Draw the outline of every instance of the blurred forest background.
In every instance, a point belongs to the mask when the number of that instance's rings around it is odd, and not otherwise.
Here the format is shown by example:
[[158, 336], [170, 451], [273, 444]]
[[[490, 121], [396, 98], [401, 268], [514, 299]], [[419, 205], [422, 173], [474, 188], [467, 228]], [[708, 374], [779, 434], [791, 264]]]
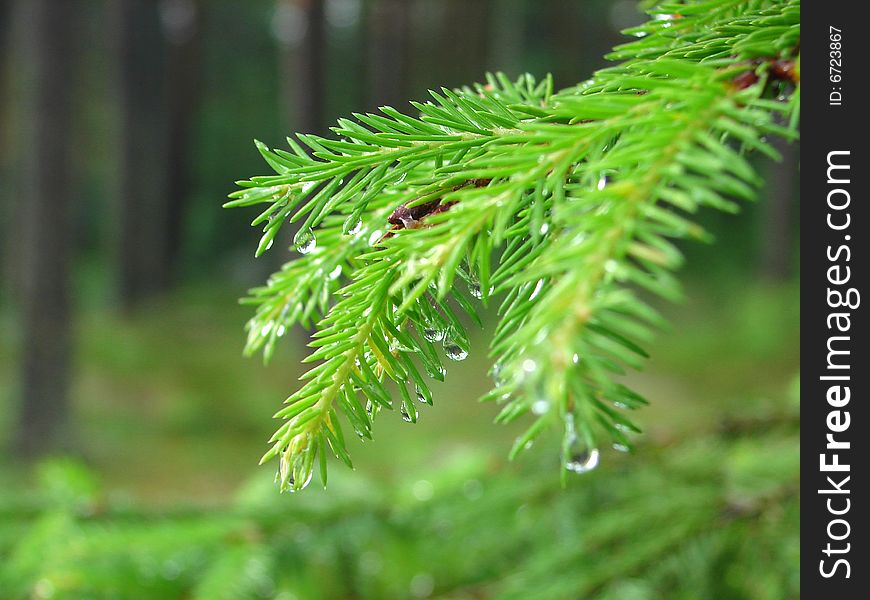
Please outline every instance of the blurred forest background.
[[308, 336], [301, 330], [288, 337], [269, 366], [241, 356], [248, 309], [236, 301], [290, 257], [289, 238], [255, 262], [258, 231], [246, 224], [255, 214], [220, 209], [235, 180], [268, 172], [251, 139], [278, 147], [292, 131], [324, 133], [337, 117], [387, 104], [405, 110], [429, 89], [479, 81], [486, 71], [553, 73], [558, 88], [572, 85], [606, 64], [602, 57], [644, 18], [633, 0], [0, 0], [0, 511], [0, 598], [428, 598], [793, 598], [797, 595], [799, 337], [797, 147], [782, 146], [783, 163], [757, 162], [767, 182], [760, 201], [737, 216], [701, 216], [718, 240], [713, 246], [686, 246], [686, 303], [662, 308], [675, 325], [651, 350], [649, 370], [630, 376], [653, 404], [637, 420], [648, 427], [632, 457], [605, 451], [600, 469], [560, 489], [554, 448], [541, 447], [514, 465], [504, 459], [517, 430], [493, 425], [494, 407], [474, 402], [487, 389], [486, 332], [471, 341], [478, 350], [452, 371], [416, 427], [383, 414], [373, 442], [355, 445], [356, 472], [334, 468], [329, 491], [278, 497], [271, 466], [255, 467], [274, 425], [270, 417], [295, 385]]

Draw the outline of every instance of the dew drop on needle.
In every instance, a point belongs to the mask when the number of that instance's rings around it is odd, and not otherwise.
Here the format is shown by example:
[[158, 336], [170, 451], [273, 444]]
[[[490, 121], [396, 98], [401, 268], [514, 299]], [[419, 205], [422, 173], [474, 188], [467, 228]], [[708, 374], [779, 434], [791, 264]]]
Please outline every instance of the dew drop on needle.
[[569, 471], [580, 474], [594, 470], [598, 466], [600, 453], [598, 449], [592, 449], [583, 451], [573, 454], [570, 460], [566, 463], [565, 468]]
[[317, 243], [315, 235], [311, 228], [306, 228], [301, 230], [295, 235], [294, 240], [295, 247], [298, 252], [302, 254], [308, 254], [314, 250]]
[[463, 349], [459, 346], [451, 343], [445, 345], [445, 352], [448, 358], [455, 361], [461, 361], [468, 357], [468, 352]]
[[362, 219], [357, 215], [353, 214], [348, 217], [344, 223], [343, 228], [344, 233], [348, 235], [355, 235], [361, 231], [362, 225]]
[[422, 333], [423, 337], [430, 342], [438, 342], [444, 340], [447, 333], [443, 330], [432, 328], [423, 328]]

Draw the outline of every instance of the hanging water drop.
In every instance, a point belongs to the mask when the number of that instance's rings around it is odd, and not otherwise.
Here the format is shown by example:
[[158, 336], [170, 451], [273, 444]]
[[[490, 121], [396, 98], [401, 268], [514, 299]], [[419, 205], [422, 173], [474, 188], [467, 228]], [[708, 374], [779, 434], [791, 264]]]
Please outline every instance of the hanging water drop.
[[297, 485], [295, 482], [293, 477], [291, 476], [288, 482], [290, 487], [289, 486], [289, 491], [292, 493], [296, 491], [300, 491], [306, 488], [310, 483], [313, 477], [313, 470], [309, 470], [304, 481]]
[[542, 236], [547, 234], [549, 230], [549, 226], [547, 223], [543, 223], [540, 227], [539, 232]]
[[369, 417], [373, 416], [374, 410], [374, 405], [372, 401], [368, 400], [365, 407], [366, 412], [369, 416]]
[[383, 232], [379, 230], [375, 230], [369, 237], [368, 242], [369, 246], [374, 246], [378, 244], [381, 240], [383, 236]]
[[445, 352], [448, 358], [455, 361], [461, 361], [468, 357], [468, 352], [463, 349], [459, 346], [453, 343], [449, 343], [444, 345]]
[[311, 228], [300, 229], [294, 237], [294, 243], [297, 251], [302, 254], [308, 254], [316, 248], [316, 238], [314, 233]]
[[570, 460], [566, 463], [565, 468], [569, 471], [580, 474], [594, 470], [598, 466], [600, 453], [598, 449], [592, 447], [592, 449], [573, 454]]
[[540, 293], [545, 283], [544, 279], [539, 279], [537, 282], [535, 287], [529, 297], [530, 301], [535, 299]]
[[351, 214], [345, 221], [343, 225], [343, 232], [347, 235], [355, 235], [361, 231], [362, 225], [362, 221], [360, 217], [355, 214]]
[[423, 337], [430, 342], [439, 342], [444, 340], [446, 336], [446, 332], [447, 331], [433, 328], [423, 328], [422, 333]]
[[415, 393], [416, 397], [419, 402], [424, 404], [428, 404], [427, 398], [426, 397], [418, 386], [415, 389]]
[[401, 415], [404, 421], [407, 422], [412, 422], [412, 418], [404, 403], [403, 405], [402, 403], [401, 410]]
[[578, 364], [580, 360], [580, 357], [578, 353], [574, 353], [572, 356], [572, 360], [573, 364]]
[[598, 190], [602, 190], [606, 187], [609, 182], [609, 178], [605, 175], [601, 175], [597, 183], [597, 188]]
[[334, 280], [341, 276], [343, 269], [342, 265], [338, 264], [327, 276], [329, 280]]
[[624, 444], [618, 443], [614, 443], [612, 446], [614, 450], [621, 452], [628, 452], [630, 451], [630, 447]]
[[525, 359], [522, 363], [522, 368], [525, 373], [531, 374], [537, 369], [537, 365], [535, 361], [531, 359]]
[[550, 404], [547, 400], [539, 399], [532, 404], [531, 409], [532, 413], [538, 416], [544, 415], [548, 412], [550, 408]]
[[479, 283], [475, 281], [470, 283], [468, 287], [470, 294], [474, 297], [478, 299], [482, 299], [482, 291], [481, 287]]

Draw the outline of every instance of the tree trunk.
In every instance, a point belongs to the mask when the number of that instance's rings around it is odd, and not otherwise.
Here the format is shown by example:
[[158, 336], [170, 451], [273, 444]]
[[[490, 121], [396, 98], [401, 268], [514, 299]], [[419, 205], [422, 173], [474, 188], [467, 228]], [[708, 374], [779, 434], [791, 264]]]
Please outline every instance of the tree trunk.
[[119, 295], [122, 306], [128, 311], [167, 285], [162, 250], [165, 246], [165, 205], [162, 201], [164, 161], [161, 157], [162, 123], [161, 109], [163, 96], [162, 44], [157, 3], [153, 0], [117, 0], [114, 6], [116, 10], [117, 52], [120, 70], [118, 81], [121, 122], [119, 181], [120, 238], [118, 251], [119, 269]]
[[10, 182], [13, 178], [9, 162], [11, 161], [7, 153], [13, 145], [10, 133], [11, 120], [9, 114], [12, 104], [10, 87], [7, 77], [9, 66], [8, 62], [12, 24], [12, 0], [0, 0], [0, 181], [5, 182], [0, 187], [0, 304], [8, 292], [15, 275], [11, 257], [13, 253], [15, 239], [11, 230], [13, 195]]
[[167, 102], [167, 146], [165, 155], [166, 191], [163, 197], [165, 204], [164, 248], [161, 253], [162, 267], [161, 283], [168, 286], [176, 280], [184, 227], [184, 222], [192, 190], [191, 155], [191, 143], [200, 106], [201, 95], [202, 49], [202, 4], [200, 0], [163, 0], [161, 7], [162, 22], [168, 49], [166, 70]]
[[290, 32], [300, 31], [302, 35], [292, 34], [285, 38], [279, 36], [284, 48], [282, 59], [287, 111], [291, 129], [304, 133], [323, 133], [325, 128], [324, 109], [326, 102], [326, 43], [325, 0], [279, 0], [277, 18], [287, 20], [277, 27]]
[[[327, 51], [325, 12], [325, 0], [278, 0], [276, 7], [276, 26], [277, 36], [282, 47], [281, 60], [283, 86], [282, 90], [289, 129], [294, 132], [322, 134], [326, 131], [325, 123]], [[301, 224], [283, 227], [276, 240], [275, 248], [266, 256], [272, 270], [279, 269], [290, 257], [284, 250], [289, 247], [294, 236]]]
[[[5, 132], [4, 122], [6, 118], [6, 113], [8, 105], [7, 98], [8, 94], [6, 76], [8, 66], [6, 58], [9, 54], [7, 45], [12, 25], [12, 0], [0, 0], [0, 132]], [[2, 134], [0, 134], [0, 164], [2, 164], [3, 153], [5, 149], [2, 144], [3, 140]]]
[[491, 6], [492, 0], [478, 0], [471, 2], [464, 0], [446, 0], [445, 18], [442, 24], [442, 39], [451, 41], [444, 49], [444, 60], [449, 69], [449, 74], [444, 83], [447, 87], [462, 85], [482, 80], [489, 67], [489, 60], [487, 43], [490, 38], [492, 12], [499, 7]]
[[[524, 12], [525, 0], [500, 0], [496, 10], [492, 10], [492, 34], [490, 38], [489, 57], [494, 68], [505, 73], [513, 80], [523, 72], [523, 59], [525, 40], [525, 29], [526, 25]], [[475, 80], [479, 81], [481, 79], [478, 75]]]
[[767, 172], [761, 231], [761, 247], [760, 272], [762, 278], [771, 281], [785, 281], [792, 275], [794, 269], [795, 245], [795, 217], [798, 209], [799, 187], [797, 169], [799, 157], [799, 146], [776, 138], [772, 143], [782, 155], [782, 162], [771, 164]]
[[410, 0], [375, 0], [372, 4], [368, 17], [369, 61], [368, 69], [369, 81], [369, 103], [372, 107], [387, 105], [404, 110], [409, 99], [407, 93], [409, 88], [410, 70]]
[[70, 327], [70, 266], [73, 247], [71, 208], [71, 145], [69, 141], [71, 114], [71, 72], [74, 62], [72, 24], [78, 8], [73, 0], [32, 0], [29, 7], [32, 25], [29, 30], [34, 42], [32, 100], [28, 103], [32, 114], [32, 145], [24, 182], [21, 224], [23, 228], [23, 294], [22, 405], [15, 437], [16, 450], [25, 455], [34, 455], [63, 448], [68, 443], [69, 387], [71, 334]]

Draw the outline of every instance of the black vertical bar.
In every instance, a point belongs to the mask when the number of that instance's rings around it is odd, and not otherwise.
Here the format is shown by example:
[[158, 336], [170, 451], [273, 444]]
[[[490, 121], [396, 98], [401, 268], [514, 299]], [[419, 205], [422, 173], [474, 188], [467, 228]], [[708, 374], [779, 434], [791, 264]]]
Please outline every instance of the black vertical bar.
[[801, 151], [801, 242], [802, 344], [808, 349], [802, 397], [802, 476], [801, 587], [805, 598], [835, 598], [842, 600], [866, 596], [868, 578], [866, 518], [867, 437], [862, 434], [868, 425], [866, 356], [867, 330], [860, 294], [867, 291], [865, 281], [868, 258], [865, 237], [868, 231], [866, 181], [869, 175], [866, 135], [866, 99], [862, 97], [866, 47], [861, 2], [804, 2], [802, 18], [808, 29], [801, 39], [801, 75], [803, 108]]

